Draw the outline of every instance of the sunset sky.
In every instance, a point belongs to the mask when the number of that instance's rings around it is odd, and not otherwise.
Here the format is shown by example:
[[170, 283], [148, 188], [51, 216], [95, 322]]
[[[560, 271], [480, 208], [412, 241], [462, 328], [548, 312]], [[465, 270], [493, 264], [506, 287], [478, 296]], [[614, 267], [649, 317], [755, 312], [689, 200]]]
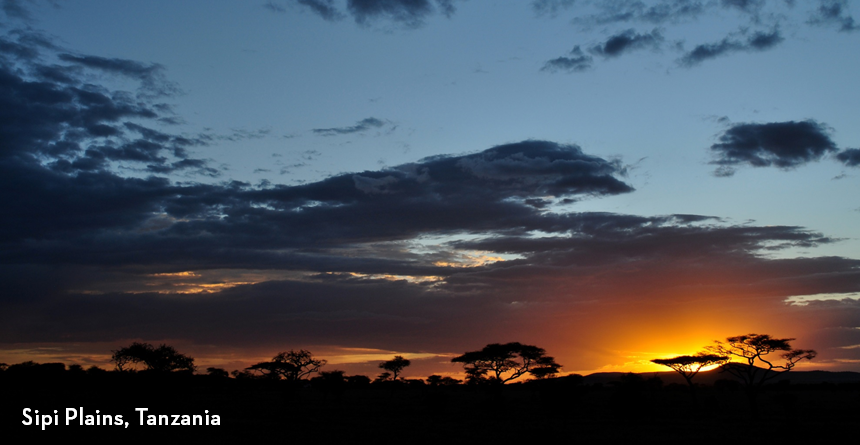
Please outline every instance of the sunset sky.
[[306, 349], [330, 361], [326, 368], [375, 376], [378, 362], [399, 354], [413, 360], [403, 376], [454, 375], [463, 370], [449, 359], [491, 343], [519, 342], [541, 346], [569, 373], [661, 370], [650, 359], [694, 353], [715, 340], [753, 332], [796, 339], [792, 346], [819, 351], [803, 369], [860, 370], [860, 4], [854, 0], [730, 0], [318, 0], [228, 1], [0, 0], [0, 351], [0, 362], [52, 361], [109, 367], [109, 352], [136, 341], [168, 344], [196, 359], [196, 365], [240, 369], [291, 349]]

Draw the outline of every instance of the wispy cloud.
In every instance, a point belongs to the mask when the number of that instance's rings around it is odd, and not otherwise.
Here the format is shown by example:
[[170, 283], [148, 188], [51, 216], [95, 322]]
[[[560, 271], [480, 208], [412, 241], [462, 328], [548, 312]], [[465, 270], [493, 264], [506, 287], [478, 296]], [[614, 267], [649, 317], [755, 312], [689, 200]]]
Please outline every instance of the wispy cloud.
[[630, 29], [612, 36], [604, 42], [590, 49], [592, 53], [606, 57], [617, 57], [625, 53], [635, 50], [648, 48], [657, 49], [664, 39], [660, 30], [656, 29], [649, 33], [640, 34]]
[[698, 45], [692, 50], [683, 55], [678, 61], [681, 66], [690, 67], [695, 66], [705, 61], [738, 52], [758, 52], [768, 50], [776, 46], [784, 40], [779, 30], [775, 29], [769, 32], [756, 32], [742, 40], [729, 36], [716, 43], [702, 44]]
[[315, 129], [311, 130], [316, 134], [322, 136], [331, 136], [349, 134], [364, 132], [376, 128], [380, 128], [386, 125], [385, 121], [373, 117], [369, 117], [358, 121], [354, 126]]
[[567, 55], [550, 60], [545, 63], [541, 70], [550, 72], [563, 71], [571, 73], [585, 71], [591, 68], [593, 64], [593, 58], [583, 52], [579, 46], [575, 46]]

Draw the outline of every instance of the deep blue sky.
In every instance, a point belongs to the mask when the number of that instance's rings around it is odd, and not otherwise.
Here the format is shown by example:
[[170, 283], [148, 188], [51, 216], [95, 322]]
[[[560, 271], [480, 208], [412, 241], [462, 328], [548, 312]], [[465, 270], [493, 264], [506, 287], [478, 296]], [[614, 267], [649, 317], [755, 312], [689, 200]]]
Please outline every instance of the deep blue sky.
[[260, 2], [206, 1], [8, 1], [2, 1], [3, 143], [4, 283], [0, 361], [54, 360], [102, 363], [108, 350], [135, 340], [175, 343], [205, 362], [234, 368], [285, 349], [310, 348], [344, 362], [402, 354], [426, 358], [415, 373], [456, 372], [444, 358], [490, 342], [519, 341], [542, 345], [570, 371], [645, 369], [650, 358], [690, 352], [714, 339], [756, 331], [794, 338], [819, 351], [818, 367], [856, 369], [860, 322], [860, 203], [858, 199], [860, 29], [858, 4], [848, 1], [725, 0], [593, 1], [304, 0]]

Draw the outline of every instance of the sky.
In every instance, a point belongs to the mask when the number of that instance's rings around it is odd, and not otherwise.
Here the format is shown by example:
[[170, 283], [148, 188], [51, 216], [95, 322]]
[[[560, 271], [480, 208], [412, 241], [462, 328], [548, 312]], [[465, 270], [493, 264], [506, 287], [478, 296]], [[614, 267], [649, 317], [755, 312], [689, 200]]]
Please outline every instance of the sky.
[[818, 350], [818, 357], [797, 369], [860, 370], [860, 92], [855, 75], [860, 69], [860, 4], [845, 0], [545, 0], [521, 1], [444, 0], [116, 1], [1, 0], [0, 5], [0, 301], [0, 362], [52, 361], [109, 367], [110, 352], [136, 341], [171, 345], [201, 366], [240, 369], [288, 350], [306, 349], [329, 362], [325, 369], [375, 376], [378, 363], [399, 354], [413, 361], [403, 376], [463, 375], [449, 359], [492, 343], [519, 342], [543, 347], [569, 373], [662, 370], [649, 360], [696, 352], [715, 341], [750, 332], [794, 339], [793, 347]]

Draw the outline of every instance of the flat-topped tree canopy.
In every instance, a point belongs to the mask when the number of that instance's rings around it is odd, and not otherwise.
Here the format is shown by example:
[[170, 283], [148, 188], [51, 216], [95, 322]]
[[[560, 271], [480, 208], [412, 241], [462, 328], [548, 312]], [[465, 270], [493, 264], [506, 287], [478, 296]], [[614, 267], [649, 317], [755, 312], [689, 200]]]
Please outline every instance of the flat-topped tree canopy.
[[489, 379], [502, 384], [520, 377], [528, 372], [537, 378], [545, 378], [556, 374], [561, 366], [555, 362], [554, 358], [546, 355], [546, 351], [536, 346], [514, 342], [503, 344], [489, 344], [481, 350], [468, 352], [451, 360], [455, 363], [463, 363], [469, 382], [487, 379], [486, 374], [493, 373]]
[[117, 370], [122, 371], [133, 370], [136, 364], [142, 364], [146, 368], [143, 370], [154, 372], [172, 372], [177, 371], [194, 372], [196, 368], [193, 358], [180, 353], [173, 347], [165, 344], [156, 347], [148, 343], [134, 342], [129, 346], [112, 351], [112, 358]]
[[321, 367], [325, 365], [327, 361], [323, 359], [315, 359], [310, 351], [302, 350], [297, 351], [291, 350], [287, 352], [282, 352], [278, 354], [269, 362], [260, 362], [245, 369], [258, 372], [276, 379], [284, 379], [292, 381], [296, 381], [308, 376], [314, 372], [318, 372]]
[[730, 360], [728, 356], [716, 354], [710, 354], [706, 352], [700, 352], [694, 355], [684, 355], [671, 358], [650, 360], [653, 363], [669, 367], [680, 374], [687, 380], [688, 384], [692, 386], [692, 378], [705, 367], [713, 365], [723, 364]]

